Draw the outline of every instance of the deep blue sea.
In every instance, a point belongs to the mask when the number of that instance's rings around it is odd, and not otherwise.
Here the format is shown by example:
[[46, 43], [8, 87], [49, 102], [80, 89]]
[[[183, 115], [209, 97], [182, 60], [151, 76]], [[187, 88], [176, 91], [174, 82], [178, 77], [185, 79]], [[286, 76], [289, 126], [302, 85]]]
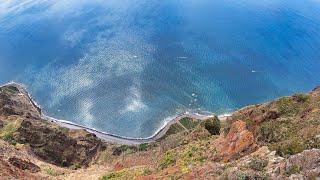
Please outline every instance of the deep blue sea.
[[146, 137], [151, 135], [166, 121], [178, 113], [191, 109], [198, 109], [219, 114], [227, 113], [246, 105], [264, 102], [274, 98], [298, 92], [308, 91], [320, 84], [320, 0], [62, 0], [6, 0], [0, 2], [0, 84], [12, 81], [23, 83], [49, 116], [70, 121], [107, 132], [129, 137]]

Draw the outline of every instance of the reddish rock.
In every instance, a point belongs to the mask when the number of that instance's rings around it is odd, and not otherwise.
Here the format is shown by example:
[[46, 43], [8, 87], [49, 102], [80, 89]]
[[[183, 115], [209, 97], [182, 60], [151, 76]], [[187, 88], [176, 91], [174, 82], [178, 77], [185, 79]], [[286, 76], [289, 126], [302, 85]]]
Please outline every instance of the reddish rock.
[[153, 175], [147, 175], [149, 176], [145, 176], [137, 177], [137, 180], [156, 180], [157, 178]]
[[233, 123], [232, 124], [230, 130], [226, 137], [220, 136], [218, 149], [220, 152], [223, 158], [227, 161], [231, 159], [236, 158], [242, 155], [245, 155], [251, 152], [256, 148], [256, 143], [255, 145], [253, 133], [247, 130], [246, 127], [246, 123], [242, 121], [237, 121]]
[[123, 169], [124, 168], [123, 164], [122, 164], [118, 162], [117, 162], [114, 167], [115, 172], [116, 171], [119, 171]]

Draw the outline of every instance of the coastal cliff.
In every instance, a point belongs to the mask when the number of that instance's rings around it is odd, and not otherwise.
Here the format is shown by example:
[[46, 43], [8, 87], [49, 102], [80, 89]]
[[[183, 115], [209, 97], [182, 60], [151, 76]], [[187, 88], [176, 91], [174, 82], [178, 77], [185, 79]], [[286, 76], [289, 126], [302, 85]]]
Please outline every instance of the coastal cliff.
[[222, 120], [215, 116], [202, 120], [186, 117], [168, 125], [166, 130], [162, 137], [151, 142], [137, 145], [127, 145], [100, 140], [94, 133], [81, 129], [70, 129], [60, 126], [56, 123], [44, 119], [40, 109], [21, 86], [15, 84], [0, 87], [0, 176], [5, 179], [129, 179], [267, 179], [314, 179], [320, 176], [320, 88], [316, 88], [309, 93], [280, 98], [267, 103], [245, 107], [233, 113], [230, 117]]

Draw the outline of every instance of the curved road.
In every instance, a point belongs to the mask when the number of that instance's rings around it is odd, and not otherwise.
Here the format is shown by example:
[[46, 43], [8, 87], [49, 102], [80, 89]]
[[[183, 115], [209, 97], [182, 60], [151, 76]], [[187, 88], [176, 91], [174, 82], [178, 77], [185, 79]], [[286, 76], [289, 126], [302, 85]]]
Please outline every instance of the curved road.
[[[9, 86], [13, 86], [19, 89], [20, 92], [28, 97], [33, 105], [38, 109], [41, 114], [43, 119], [53, 122], [63, 127], [66, 127], [72, 129], [84, 129], [88, 131], [89, 132], [93, 133], [103, 140], [109, 142], [117, 143], [122, 144], [135, 144], [148, 143], [153, 142], [162, 137], [167, 131], [171, 125], [182, 119], [187, 117], [195, 119], [204, 120], [216, 116], [212, 113], [203, 111], [204, 112], [188, 112], [182, 113], [178, 115], [173, 119], [165, 124], [155, 133], [152, 136], [144, 138], [134, 138], [122, 136], [117, 135], [97, 130], [93, 128], [86, 127], [81, 125], [70, 122], [71, 121], [60, 120], [47, 116], [42, 113], [41, 112], [41, 107], [33, 100], [31, 96], [23, 85], [14, 82], [10, 82], [10, 83], [0, 86], [0, 87]], [[230, 115], [222, 115], [220, 119], [221, 119], [226, 117]]]

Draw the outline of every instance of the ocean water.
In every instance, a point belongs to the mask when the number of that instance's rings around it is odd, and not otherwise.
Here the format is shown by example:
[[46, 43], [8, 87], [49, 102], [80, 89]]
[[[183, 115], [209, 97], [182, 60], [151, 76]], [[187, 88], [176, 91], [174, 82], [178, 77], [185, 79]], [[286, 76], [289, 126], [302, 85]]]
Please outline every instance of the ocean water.
[[62, 1], [30, 0], [8, 0], [0, 2], [0, 84], [12, 81], [23, 83], [48, 115], [118, 135], [133, 137], [147, 137], [151, 135], [172, 116], [190, 109], [214, 112], [218, 114], [227, 113], [246, 105], [268, 101], [273, 98], [298, 92], [308, 91], [320, 83], [320, 0], [314, 0], [139, 0], [66, 0]]

